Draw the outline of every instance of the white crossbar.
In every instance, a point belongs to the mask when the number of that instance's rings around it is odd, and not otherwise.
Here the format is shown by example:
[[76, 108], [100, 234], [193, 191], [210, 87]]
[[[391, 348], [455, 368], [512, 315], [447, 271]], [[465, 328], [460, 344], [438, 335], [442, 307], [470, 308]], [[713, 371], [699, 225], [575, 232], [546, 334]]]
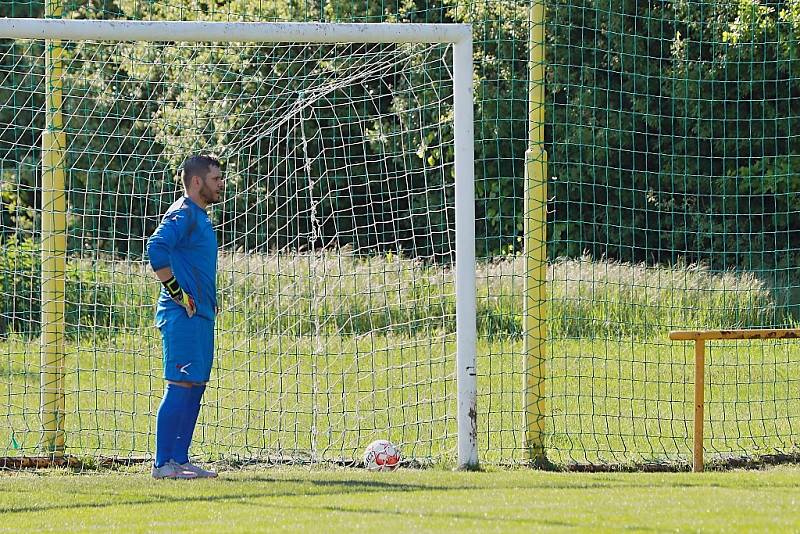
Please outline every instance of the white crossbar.
[[80, 20], [14, 18], [0, 19], [0, 38], [131, 41], [234, 42], [379, 43], [456, 43], [471, 39], [471, 26], [466, 24], [351, 23], [346, 24], [322, 23], [242, 22]]

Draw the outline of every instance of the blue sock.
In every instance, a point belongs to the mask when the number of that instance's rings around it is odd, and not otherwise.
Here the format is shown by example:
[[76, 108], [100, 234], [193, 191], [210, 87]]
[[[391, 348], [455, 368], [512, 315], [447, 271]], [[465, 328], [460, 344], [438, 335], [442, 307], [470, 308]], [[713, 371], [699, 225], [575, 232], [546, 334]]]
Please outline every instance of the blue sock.
[[191, 396], [191, 388], [179, 386], [175, 384], [166, 383], [165, 392], [157, 414], [156, 429], [156, 452], [155, 467], [161, 467], [169, 461], [175, 459], [175, 446], [180, 427], [185, 414], [186, 399]]
[[189, 388], [191, 394], [187, 397], [184, 409], [185, 416], [182, 418], [174, 451], [174, 458], [177, 463], [183, 464], [189, 461], [188, 453], [199, 412], [201, 404], [202, 397], [206, 388], [204, 385], [196, 386]]

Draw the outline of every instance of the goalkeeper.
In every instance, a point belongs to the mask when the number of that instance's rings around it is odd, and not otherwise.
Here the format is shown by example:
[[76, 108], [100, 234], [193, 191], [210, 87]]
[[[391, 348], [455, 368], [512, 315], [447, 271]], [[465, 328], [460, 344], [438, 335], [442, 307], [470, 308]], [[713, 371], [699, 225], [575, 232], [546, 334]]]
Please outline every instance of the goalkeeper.
[[213, 227], [206, 211], [207, 206], [220, 200], [223, 182], [219, 160], [212, 156], [200, 155], [188, 158], [183, 165], [182, 178], [185, 194], [168, 209], [160, 224], [148, 241], [147, 250], [151, 267], [163, 285], [157, 304], [156, 323], [162, 334], [165, 393], [157, 413], [156, 430], [156, 459], [151, 473], [154, 478], [191, 479], [217, 477], [216, 473], [189, 463], [189, 448], [213, 362], [214, 340], [214, 325], [217, 303], [216, 294], [217, 242]]

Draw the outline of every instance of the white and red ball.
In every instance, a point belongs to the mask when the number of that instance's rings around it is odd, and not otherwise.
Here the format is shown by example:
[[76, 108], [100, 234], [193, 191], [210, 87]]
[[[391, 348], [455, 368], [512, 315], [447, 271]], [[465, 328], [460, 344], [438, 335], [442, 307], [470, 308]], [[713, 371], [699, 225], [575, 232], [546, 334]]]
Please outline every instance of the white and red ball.
[[400, 460], [400, 451], [396, 446], [387, 440], [376, 440], [367, 447], [364, 454], [364, 464], [367, 469], [373, 471], [390, 471], [395, 469], [399, 466]]

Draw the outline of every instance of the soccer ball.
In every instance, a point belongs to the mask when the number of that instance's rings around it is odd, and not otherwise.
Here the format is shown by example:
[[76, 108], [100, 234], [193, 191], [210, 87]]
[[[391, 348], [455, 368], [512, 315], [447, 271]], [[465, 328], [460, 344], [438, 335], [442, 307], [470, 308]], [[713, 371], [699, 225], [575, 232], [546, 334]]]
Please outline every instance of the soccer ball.
[[393, 470], [398, 467], [400, 460], [400, 453], [397, 447], [387, 440], [376, 440], [367, 447], [364, 454], [364, 464], [367, 469], [373, 471], [388, 471]]

